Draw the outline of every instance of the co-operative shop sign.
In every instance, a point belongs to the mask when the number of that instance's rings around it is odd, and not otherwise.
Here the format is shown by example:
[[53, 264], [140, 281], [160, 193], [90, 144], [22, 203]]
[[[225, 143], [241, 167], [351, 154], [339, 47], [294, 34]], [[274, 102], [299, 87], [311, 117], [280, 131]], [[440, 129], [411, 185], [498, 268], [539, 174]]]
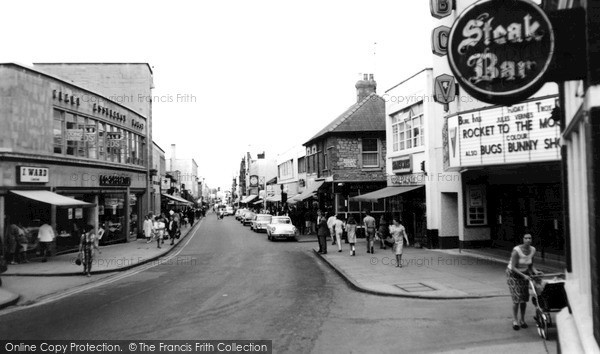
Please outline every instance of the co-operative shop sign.
[[538, 90], [544, 83], [544, 76], [552, 60], [554, 49], [554, 36], [552, 26], [546, 14], [535, 4], [528, 0], [482, 0], [468, 7], [458, 18], [450, 31], [448, 57], [450, 66], [459, 83], [469, 94], [482, 101], [495, 104], [512, 104], [526, 99]]

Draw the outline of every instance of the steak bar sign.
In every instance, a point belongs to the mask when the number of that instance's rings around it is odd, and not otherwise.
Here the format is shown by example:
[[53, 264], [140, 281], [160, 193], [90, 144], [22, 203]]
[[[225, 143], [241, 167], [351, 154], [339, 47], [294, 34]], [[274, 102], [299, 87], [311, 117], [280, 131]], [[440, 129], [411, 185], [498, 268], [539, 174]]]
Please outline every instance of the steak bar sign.
[[463, 113], [448, 118], [449, 159], [451, 167], [458, 167], [496, 165], [560, 160], [560, 125], [552, 119], [552, 111], [556, 105], [558, 98], [552, 97], [522, 103], [508, 107], [498, 107]]
[[544, 83], [544, 77], [553, 58], [554, 48], [554, 35], [552, 26], [546, 14], [535, 4], [528, 0], [481, 0], [467, 8], [456, 20], [450, 32], [449, 39], [448, 59], [451, 69], [462, 87], [474, 97], [482, 101], [495, 104], [510, 104], [525, 100], [541, 88]]

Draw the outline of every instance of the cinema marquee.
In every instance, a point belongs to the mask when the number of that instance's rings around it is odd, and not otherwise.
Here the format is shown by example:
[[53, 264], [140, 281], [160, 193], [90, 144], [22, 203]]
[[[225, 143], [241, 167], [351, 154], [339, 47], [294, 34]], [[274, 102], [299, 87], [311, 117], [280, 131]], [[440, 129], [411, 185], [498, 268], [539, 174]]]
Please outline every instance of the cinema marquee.
[[495, 104], [512, 104], [526, 99], [540, 89], [545, 82], [544, 77], [548, 70], [553, 58], [554, 48], [554, 35], [551, 23], [543, 10], [529, 0], [482, 0], [468, 7], [456, 20], [450, 32], [449, 39], [448, 58], [450, 66], [459, 83], [470, 95], [484, 102]]

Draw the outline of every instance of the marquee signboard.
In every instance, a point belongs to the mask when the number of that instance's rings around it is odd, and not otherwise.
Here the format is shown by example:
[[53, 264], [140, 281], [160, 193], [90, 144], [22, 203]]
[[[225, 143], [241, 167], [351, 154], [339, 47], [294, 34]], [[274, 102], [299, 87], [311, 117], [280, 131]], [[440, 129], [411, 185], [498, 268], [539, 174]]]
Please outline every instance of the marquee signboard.
[[470, 6], [459, 16], [452, 27], [449, 37], [448, 58], [451, 69], [462, 87], [474, 97], [482, 101], [495, 104], [512, 104], [526, 99], [540, 89], [544, 82], [544, 76], [548, 70], [554, 54], [554, 35], [552, 26], [546, 14], [535, 4], [528, 0], [481, 0]]
[[449, 159], [450, 167], [461, 167], [510, 164], [560, 160], [560, 124], [552, 119], [552, 111], [556, 106], [558, 98], [554, 97], [524, 102], [508, 107], [497, 107], [462, 113], [448, 118], [448, 129]]

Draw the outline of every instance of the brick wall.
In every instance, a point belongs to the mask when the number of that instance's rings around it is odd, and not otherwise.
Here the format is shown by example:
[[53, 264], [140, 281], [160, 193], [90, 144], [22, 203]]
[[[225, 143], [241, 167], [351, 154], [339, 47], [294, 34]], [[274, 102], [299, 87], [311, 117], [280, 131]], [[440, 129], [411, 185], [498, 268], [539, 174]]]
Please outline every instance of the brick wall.
[[[363, 180], [367, 181], [374, 180], [385, 180], [385, 168], [386, 146], [384, 133], [380, 134], [365, 134], [362, 136], [336, 136], [327, 138], [325, 146], [327, 148], [329, 163], [328, 176], [335, 175], [335, 179], [348, 180]], [[361, 141], [362, 137], [369, 138], [378, 138], [380, 155], [379, 164], [379, 168], [362, 168], [362, 150]]]

